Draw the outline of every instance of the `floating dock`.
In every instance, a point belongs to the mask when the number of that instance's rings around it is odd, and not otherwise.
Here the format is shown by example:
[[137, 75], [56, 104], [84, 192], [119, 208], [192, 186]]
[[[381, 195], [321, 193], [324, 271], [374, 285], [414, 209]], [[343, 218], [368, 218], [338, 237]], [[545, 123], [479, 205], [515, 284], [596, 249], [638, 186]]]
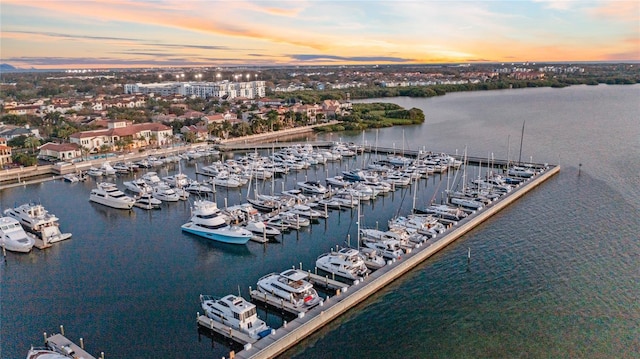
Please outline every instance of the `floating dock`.
[[197, 324], [201, 326], [235, 341], [243, 345], [255, 343], [257, 340], [244, 333], [224, 324], [214, 320], [204, 315], [197, 314]]
[[[303, 313], [290, 323], [278, 329], [276, 333], [259, 340], [233, 356], [238, 359], [253, 359], [272, 358], [282, 353], [370, 296], [374, 294], [380, 289], [389, 284], [462, 236], [559, 172], [560, 166], [550, 166], [521, 185], [500, 199], [489, 204], [482, 210], [460, 221], [454, 225], [443, 235], [430, 240], [423, 246], [405, 255], [402, 260], [397, 261], [381, 268], [372, 273], [364, 282], [354, 282], [347, 292], [337, 291], [335, 296], [326, 299], [322, 304]], [[256, 296], [265, 298], [265, 294], [254, 290], [251, 294], [252, 298]], [[277, 300], [272, 305], [277, 307], [282, 305], [284, 310], [286, 304]]]
[[[261, 291], [255, 290], [250, 290], [250, 295], [252, 300], [264, 303], [273, 307], [294, 315], [300, 318], [310, 309], [305, 307], [296, 307], [287, 301], [279, 297]], [[319, 304], [322, 305], [322, 302]]]

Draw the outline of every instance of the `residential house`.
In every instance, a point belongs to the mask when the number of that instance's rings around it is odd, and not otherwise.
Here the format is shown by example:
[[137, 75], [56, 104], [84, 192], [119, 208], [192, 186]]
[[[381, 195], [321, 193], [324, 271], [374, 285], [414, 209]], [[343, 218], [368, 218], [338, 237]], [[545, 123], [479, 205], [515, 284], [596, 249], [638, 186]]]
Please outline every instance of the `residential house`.
[[55, 143], [49, 142], [39, 147], [39, 151], [38, 158], [43, 159], [54, 159], [62, 161], [69, 161], [77, 158], [81, 158], [82, 154], [80, 147], [77, 143]]
[[202, 126], [190, 125], [192, 126], [184, 126], [182, 127], [180, 132], [186, 136], [189, 132], [194, 134], [194, 139], [197, 141], [206, 141], [208, 138], [208, 131], [206, 127]]
[[127, 148], [137, 148], [146, 147], [152, 145], [163, 145], [169, 143], [172, 139], [173, 133], [171, 127], [158, 123], [152, 123], [132, 124], [126, 121], [109, 121], [106, 129], [79, 132], [70, 136], [70, 142], [78, 144], [93, 153], [99, 151], [101, 147], [106, 145], [113, 150], [124, 143]]

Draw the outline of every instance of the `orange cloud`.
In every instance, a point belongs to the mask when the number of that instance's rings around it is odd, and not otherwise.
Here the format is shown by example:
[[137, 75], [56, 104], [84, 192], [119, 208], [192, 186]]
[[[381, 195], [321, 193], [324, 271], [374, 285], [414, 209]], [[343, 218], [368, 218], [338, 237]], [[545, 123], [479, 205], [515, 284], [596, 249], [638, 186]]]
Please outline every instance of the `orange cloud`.
[[634, 22], [637, 30], [640, 23], [640, 2], [636, 1], [606, 1], [600, 6], [592, 9], [588, 12], [593, 16], [601, 18], [608, 18], [616, 20], [630, 21]]

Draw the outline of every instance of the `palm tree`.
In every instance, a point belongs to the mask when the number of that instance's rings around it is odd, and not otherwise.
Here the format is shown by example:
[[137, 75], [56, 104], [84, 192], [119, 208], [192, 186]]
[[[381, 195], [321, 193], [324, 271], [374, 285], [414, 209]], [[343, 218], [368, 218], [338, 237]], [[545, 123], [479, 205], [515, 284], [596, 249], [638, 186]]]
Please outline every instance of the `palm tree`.
[[30, 136], [26, 138], [24, 142], [25, 147], [29, 148], [31, 149], [31, 153], [32, 155], [35, 151], [35, 148], [39, 146], [40, 144], [40, 140], [35, 137], [31, 136]]

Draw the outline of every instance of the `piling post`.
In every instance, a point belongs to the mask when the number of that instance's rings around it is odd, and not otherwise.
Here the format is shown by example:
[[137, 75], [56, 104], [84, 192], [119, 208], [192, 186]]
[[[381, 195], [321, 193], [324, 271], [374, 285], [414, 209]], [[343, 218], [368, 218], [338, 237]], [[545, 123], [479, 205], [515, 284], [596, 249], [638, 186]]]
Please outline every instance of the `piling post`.
[[63, 325], [60, 325], [60, 332], [63, 336], [65, 335], [64, 330], [64, 329]]
[[47, 333], [45, 332], [43, 332], [44, 341], [45, 345], [47, 341]]
[[84, 342], [82, 336], [80, 339], [80, 345], [81, 349], [85, 350], [84, 349]]

